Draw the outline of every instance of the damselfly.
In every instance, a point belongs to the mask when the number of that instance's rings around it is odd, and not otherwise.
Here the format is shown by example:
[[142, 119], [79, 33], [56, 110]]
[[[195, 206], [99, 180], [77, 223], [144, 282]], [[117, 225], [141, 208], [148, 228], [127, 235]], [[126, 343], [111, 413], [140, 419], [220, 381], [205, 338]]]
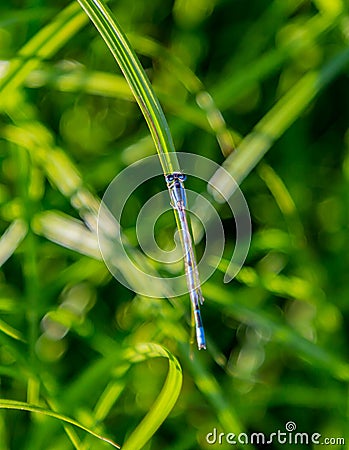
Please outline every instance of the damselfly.
[[177, 212], [180, 225], [181, 240], [184, 256], [184, 260], [187, 286], [189, 291], [194, 319], [197, 343], [199, 349], [206, 349], [206, 343], [200, 308], [204, 301], [201, 290], [199, 276], [187, 220], [186, 213], [186, 208], [187, 204], [184, 183], [186, 176], [178, 171], [165, 176], [171, 199], [171, 205]]

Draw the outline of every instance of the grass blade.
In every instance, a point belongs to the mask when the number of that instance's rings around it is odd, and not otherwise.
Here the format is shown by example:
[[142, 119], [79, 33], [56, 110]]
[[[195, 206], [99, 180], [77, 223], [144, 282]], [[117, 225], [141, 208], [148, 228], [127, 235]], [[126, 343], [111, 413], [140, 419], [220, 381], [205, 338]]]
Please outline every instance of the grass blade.
[[[171, 152], [175, 153], [175, 149], [168, 125], [160, 104], [155, 94], [148, 78], [138, 59], [123, 32], [111, 12], [103, 2], [99, 0], [77, 0], [91, 20], [106, 43], [118, 64], [126, 79], [136, 99], [148, 125], [156, 147], [164, 173], [170, 173], [179, 169], [178, 163], [175, 157], [169, 158], [168, 153]], [[177, 168], [172, 166], [177, 164]]]
[[142, 421], [128, 438], [124, 445], [122, 446], [123, 450], [137, 450], [142, 448], [156, 431], [171, 411], [176, 402], [180, 392], [182, 384], [182, 371], [178, 361], [173, 355], [161, 346], [154, 344], [144, 344], [137, 347], [134, 355], [130, 354], [130, 359], [136, 361], [141, 357], [164, 357], [168, 359], [169, 369], [165, 383], [161, 392], [151, 409]]
[[0, 399], [0, 409], [5, 409], [18, 410], [32, 412], [40, 414], [60, 420], [62, 422], [70, 424], [83, 430], [89, 434], [111, 445], [115, 448], [120, 448], [120, 446], [111, 440], [96, 433], [92, 430], [73, 419], [70, 418], [64, 415], [51, 410], [30, 404], [25, 402], [21, 402], [12, 400]]

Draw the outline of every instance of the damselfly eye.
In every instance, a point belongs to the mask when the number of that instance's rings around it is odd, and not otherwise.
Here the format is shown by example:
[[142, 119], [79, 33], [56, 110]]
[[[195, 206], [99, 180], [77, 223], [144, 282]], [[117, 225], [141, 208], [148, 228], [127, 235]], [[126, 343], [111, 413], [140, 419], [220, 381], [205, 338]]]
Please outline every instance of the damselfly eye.
[[166, 181], [168, 182], [172, 182], [174, 179], [174, 177], [171, 173], [170, 175], [166, 175]]
[[186, 176], [185, 174], [178, 174], [178, 179], [181, 181], [185, 181], [187, 177]]

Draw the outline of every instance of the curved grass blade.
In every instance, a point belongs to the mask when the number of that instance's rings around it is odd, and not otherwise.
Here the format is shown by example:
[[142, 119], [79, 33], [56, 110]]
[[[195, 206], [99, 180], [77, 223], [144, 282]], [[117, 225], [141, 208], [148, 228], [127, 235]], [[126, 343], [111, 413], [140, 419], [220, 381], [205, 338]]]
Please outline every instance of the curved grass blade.
[[155, 94], [148, 78], [145, 72], [122, 30], [110, 11], [104, 3], [100, 0], [77, 0], [91, 20], [106, 43], [118, 64], [126, 79], [146, 120], [156, 147], [164, 173], [171, 173], [179, 169], [178, 163], [175, 157], [169, 158], [168, 153], [171, 152], [175, 153], [174, 145], [167, 121], [165, 117], [160, 104]]
[[86, 427], [75, 420], [68, 417], [62, 414], [55, 412], [51, 410], [47, 409], [24, 402], [21, 402], [12, 400], [0, 399], [0, 409], [5, 409], [18, 410], [32, 412], [40, 414], [57, 419], [65, 423], [72, 425], [81, 429], [100, 440], [105, 442], [111, 445], [115, 448], [121, 448], [120, 446], [111, 440], [96, 433], [92, 430]]
[[[125, 77], [135, 97], [146, 120], [155, 144], [163, 171], [165, 175], [180, 171], [172, 138], [168, 125], [160, 104], [155, 94], [148, 78], [137, 57], [129, 43], [125, 35], [107, 7], [101, 0], [78, 0], [79, 3], [91, 19], [112, 53]], [[180, 223], [178, 213], [176, 210], [175, 215], [178, 229], [180, 230]]]
[[169, 351], [157, 344], [143, 344], [136, 347], [135, 350], [128, 351], [129, 355], [128, 358], [133, 362], [137, 362], [141, 360], [156, 357], [164, 357], [168, 359], [169, 365], [169, 371], [164, 385], [157, 399], [148, 413], [142, 421], [126, 440], [122, 447], [123, 450], [137, 450], [142, 448], [153, 435], [163, 422], [174, 406], [176, 402], [180, 392], [182, 384], [182, 372], [181, 367], [178, 361]]
[[[93, 363], [75, 380], [68, 385], [59, 400], [59, 404], [64, 404], [65, 406], [81, 404], [87, 398], [91, 398], [91, 392], [101, 388], [106, 385], [105, 389], [97, 401], [94, 414], [90, 415], [89, 420], [90, 428], [105, 419], [114, 403], [127, 385], [125, 376], [132, 365], [154, 358], [164, 358], [168, 360], [169, 367], [167, 377], [161, 391], [150, 410], [136, 428], [130, 434], [122, 446], [123, 450], [139, 450], [144, 447], [167, 417], [178, 399], [182, 384], [182, 371], [178, 360], [166, 349], [160, 345], [153, 343], [145, 343], [121, 350], [118, 343], [110, 339], [104, 340], [103, 338], [95, 342], [97, 348], [101, 347], [100, 351], [105, 356]], [[45, 439], [49, 439], [55, 429], [55, 423], [48, 424], [45, 428]], [[112, 394], [112, 399], [104, 397], [107, 393]], [[75, 426], [75, 421], [65, 421]], [[59, 406], [54, 404], [54, 409], [59, 409]], [[0, 400], [0, 408], [3, 406]], [[15, 409], [25, 409], [19, 407]]]

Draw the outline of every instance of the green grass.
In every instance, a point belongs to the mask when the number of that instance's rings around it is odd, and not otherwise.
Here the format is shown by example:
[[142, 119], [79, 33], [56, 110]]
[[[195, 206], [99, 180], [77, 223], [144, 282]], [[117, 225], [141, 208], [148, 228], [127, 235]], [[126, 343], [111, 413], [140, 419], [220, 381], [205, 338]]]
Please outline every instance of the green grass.
[[[210, 446], [204, 437], [215, 428], [224, 433], [283, 432], [287, 421], [295, 421], [298, 432], [319, 433], [324, 437], [344, 437], [347, 444], [333, 448], [349, 448], [348, 421], [348, 247], [348, 73], [349, 66], [348, 5], [340, 0], [251, 1], [108, 2], [79, 1], [66, 6], [66, 2], [47, 4], [37, 1], [2, 6], [0, 20], [0, 162], [0, 263], [0, 449], [50, 450], [122, 448], [127, 449], [164, 449], [231, 448], [231, 444]], [[127, 166], [157, 152], [164, 174], [178, 169], [177, 152], [189, 151], [217, 162], [239, 182], [249, 205], [254, 230], [246, 264], [231, 283], [223, 282], [234, 246], [234, 222], [226, 206], [215, 204], [225, 229], [225, 252], [213, 276], [203, 286], [205, 301], [202, 311], [208, 342], [207, 352], [199, 352], [191, 344], [189, 297], [157, 299], [136, 295], [139, 280], [130, 275], [125, 257], [117, 254], [118, 269], [134, 289], [126, 289], [111, 276], [102, 259], [97, 240], [97, 222], [100, 200], [112, 179]], [[181, 263], [171, 268], [144, 255], [135, 240], [135, 216], [149, 197], [166, 188], [164, 181], [153, 180], [133, 193], [127, 215], [112, 231], [102, 223], [107, 240], [121, 232], [128, 253], [147, 274], [160, 275], [158, 287], [164, 297], [170, 297], [166, 277], [183, 274]], [[174, 224], [172, 213], [160, 218], [159, 244], [164, 246], [172, 239]], [[189, 178], [187, 187], [208, 196], [205, 185]], [[229, 196], [219, 170], [211, 178]], [[204, 239], [196, 243], [198, 255], [204, 253]], [[275, 441], [271, 448], [283, 448]]]

